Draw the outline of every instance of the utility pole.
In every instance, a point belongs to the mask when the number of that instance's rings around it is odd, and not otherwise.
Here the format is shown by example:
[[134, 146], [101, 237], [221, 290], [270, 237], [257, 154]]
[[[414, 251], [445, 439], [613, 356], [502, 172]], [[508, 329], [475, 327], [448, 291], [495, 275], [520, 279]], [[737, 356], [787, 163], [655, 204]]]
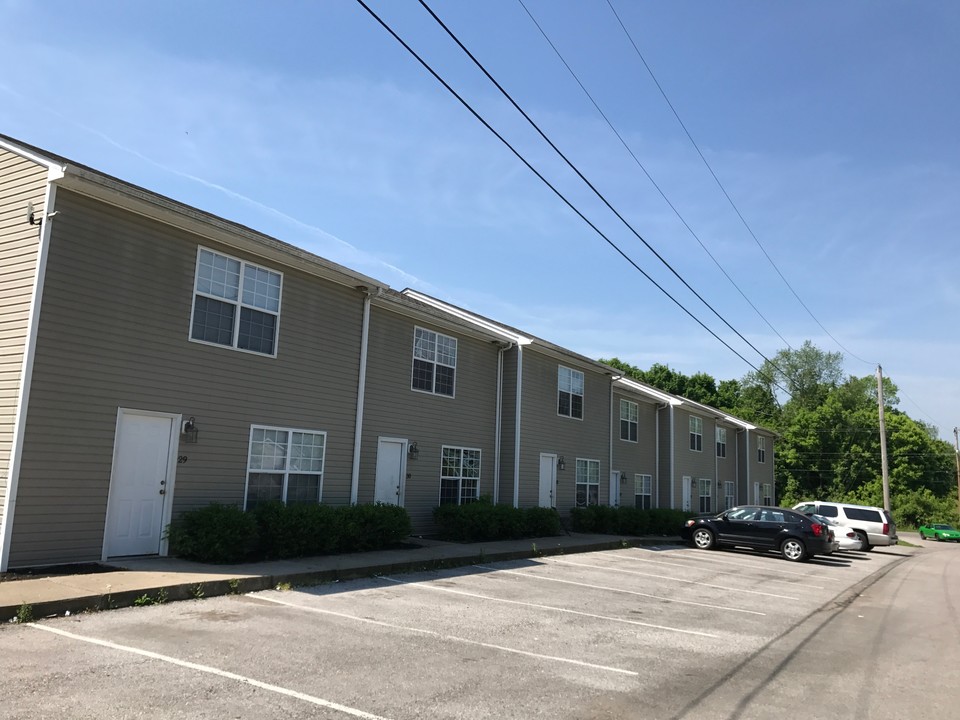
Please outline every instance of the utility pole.
[[879, 423], [881, 456], [882, 471], [883, 505], [885, 510], [890, 511], [889, 473], [886, 440], [884, 406], [884, 399], [882, 383], [882, 367], [878, 364], [876, 375], [877, 379], [878, 393]]
[[958, 496], [958, 515], [960, 515], [960, 428], [956, 427], [953, 430], [955, 437], [956, 454], [957, 474]]

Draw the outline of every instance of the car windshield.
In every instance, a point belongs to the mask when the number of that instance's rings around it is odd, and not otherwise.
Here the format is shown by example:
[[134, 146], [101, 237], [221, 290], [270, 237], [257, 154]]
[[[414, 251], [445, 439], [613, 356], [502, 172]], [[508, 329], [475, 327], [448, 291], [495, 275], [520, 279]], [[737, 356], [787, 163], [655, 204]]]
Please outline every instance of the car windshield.
[[932, 526], [934, 529], [943, 530], [955, 530], [952, 526], [944, 524], [936, 524]]

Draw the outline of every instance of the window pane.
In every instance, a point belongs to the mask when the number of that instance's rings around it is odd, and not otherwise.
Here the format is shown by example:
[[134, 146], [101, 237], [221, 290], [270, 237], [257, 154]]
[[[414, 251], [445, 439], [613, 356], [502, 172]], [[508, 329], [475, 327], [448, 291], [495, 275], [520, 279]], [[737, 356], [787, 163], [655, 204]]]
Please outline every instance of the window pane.
[[441, 477], [459, 477], [461, 468], [461, 450], [458, 448], [443, 448], [442, 452], [441, 467]]
[[287, 496], [286, 501], [287, 505], [300, 503], [307, 504], [315, 504], [319, 503], [320, 497], [320, 480], [321, 476], [317, 474], [290, 474], [288, 477]]
[[286, 470], [287, 432], [260, 428], [254, 428], [251, 433], [250, 470], [274, 470], [281, 471]]
[[582, 396], [584, 392], [584, 374], [579, 371], [571, 371], [571, 391], [575, 394]]
[[457, 340], [453, 338], [441, 335], [437, 335], [436, 346], [436, 361], [448, 366], [455, 367], [456, 363], [457, 347]]
[[240, 268], [240, 262], [214, 253], [206, 250], [200, 250], [197, 274], [197, 291], [234, 301], [238, 299]]
[[262, 309], [270, 311], [275, 313], [279, 311], [280, 287], [280, 275], [252, 265], [246, 265], [244, 268], [243, 303]]
[[436, 375], [436, 380], [435, 393], [450, 396], [454, 396], [454, 380], [455, 372], [454, 368], [441, 365], [436, 365], [435, 369]]
[[273, 354], [277, 317], [273, 315], [248, 308], [242, 306], [239, 325], [238, 348], [271, 355]]
[[636, 422], [631, 422], [630, 424], [629, 433], [630, 435], [629, 439], [635, 443], [638, 439], [638, 426]]
[[570, 392], [572, 383], [571, 380], [571, 375], [572, 371], [570, 369], [563, 367], [558, 367], [558, 389], [566, 392]]
[[413, 366], [413, 376], [412, 385], [414, 389], [433, 392], [433, 387], [434, 367], [433, 363], [415, 359]]
[[414, 357], [433, 362], [436, 357], [436, 334], [420, 328], [416, 328], [414, 340]]
[[250, 473], [248, 477], [248, 485], [246, 501], [246, 510], [252, 509], [258, 504], [270, 501], [281, 500], [283, 475], [270, 473]]
[[629, 421], [625, 420], [621, 420], [620, 423], [621, 439], [626, 440], [630, 439], [630, 425]]
[[325, 436], [321, 434], [293, 432], [291, 440], [290, 449], [290, 458], [289, 471], [294, 472], [306, 472], [321, 473], [323, 466]]
[[571, 395], [571, 409], [570, 416], [574, 418], [583, 419], [583, 399], [581, 395]]
[[460, 500], [462, 504], [474, 501], [478, 499], [478, 493], [479, 481], [476, 479], [463, 479], [461, 486], [461, 496]]
[[192, 339], [229, 346], [233, 345], [233, 334], [235, 306], [228, 303], [197, 295], [195, 299], [193, 322], [191, 333]]
[[570, 409], [571, 405], [570, 400], [571, 397], [569, 393], [560, 390], [558, 401], [558, 414], [566, 416], [570, 416]]
[[480, 474], [480, 450], [463, 450], [462, 475], [465, 478], [479, 478]]
[[455, 479], [442, 478], [440, 488], [440, 504], [457, 504], [459, 497], [459, 481]]

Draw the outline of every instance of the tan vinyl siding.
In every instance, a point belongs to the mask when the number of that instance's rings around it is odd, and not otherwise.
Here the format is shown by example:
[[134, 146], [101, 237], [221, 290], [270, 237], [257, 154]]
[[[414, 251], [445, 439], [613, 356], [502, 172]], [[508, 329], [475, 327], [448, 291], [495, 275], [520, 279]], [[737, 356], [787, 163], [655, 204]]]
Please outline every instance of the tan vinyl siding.
[[[371, 311], [358, 502], [371, 502], [374, 497], [378, 441], [380, 437], [403, 438], [418, 444], [419, 458], [408, 460], [403, 503], [418, 534], [434, 530], [432, 511], [439, 503], [441, 449], [443, 445], [481, 449], [480, 494], [492, 496], [495, 463], [496, 395], [498, 348], [494, 343], [460, 335], [454, 330], [430, 323], [417, 321], [374, 304]], [[414, 332], [416, 326], [458, 339], [454, 398], [411, 390]]]
[[[527, 348], [523, 356], [522, 387], [520, 487], [519, 506], [524, 507], [538, 506], [539, 500], [539, 453], [554, 453], [565, 458], [566, 468], [557, 474], [557, 510], [566, 514], [576, 502], [576, 458], [599, 460], [599, 504], [608, 504], [609, 488], [610, 378], [572, 362], [563, 362]], [[584, 372], [583, 420], [558, 415], [558, 369], [560, 365]]]
[[29, 312], [34, 287], [39, 245], [40, 225], [30, 225], [27, 219], [27, 205], [32, 202], [37, 219], [43, 216], [47, 172], [46, 168], [4, 149], [0, 149], [0, 522], [9, 485], [10, 461], [23, 361], [27, 339]]
[[[322, 501], [336, 504], [349, 502], [362, 306], [360, 293], [217, 245], [174, 228], [62, 190], [48, 260], [11, 558], [11, 566], [100, 559], [118, 407], [195, 416], [200, 438], [196, 444], [181, 443], [178, 451], [187, 461], [177, 465], [173, 495], [173, 514], [212, 502], [243, 503], [250, 425], [257, 424], [327, 432]], [[276, 358], [188, 341], [198, 244], [284, 274]]]
[[[656, 420], [657, 412], [655, 405], [626, 394], [615, 392], [612, 406], [613, 424], [613, 469], [626, 473], [626, 478], [621, 483], [621, 493], [620, 504], [630, 506], [635, 505], [635, 494], [634, 479], [635, 474], [645, 474], [650, 475], [655, 484], [657, 456]], [[620, 399], [638, 403], [638, 418], [637, 441], [632, 442], [621, 439], [620, 424]], [[651, 489], [652, 495], [651, 502], [656, 502], [657, 491], [654, 485]]]

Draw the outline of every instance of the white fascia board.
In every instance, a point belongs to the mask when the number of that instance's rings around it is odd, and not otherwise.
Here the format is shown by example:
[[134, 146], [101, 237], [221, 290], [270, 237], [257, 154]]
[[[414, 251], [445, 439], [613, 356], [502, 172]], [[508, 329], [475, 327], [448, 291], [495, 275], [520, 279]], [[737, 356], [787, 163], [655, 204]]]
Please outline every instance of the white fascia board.
[[614, 380], [614, 383], [630, 391], [644, 395], [658, 402], [670, 405], [681, 405], [682, 401], [680, 398], [658, 390], [625, 377], [621, 377]]
[[482, 328], [488, 332], [518, 345], [529, 345], [533, 343], [532, 339], [510, 331], [504, 327], [479, 317], [470, 312], [408, 288], [400, 293], [422, 303], [441, 310], [468, 323]]
[[420, 322], [430, 323], [464, 335], [485, 341], [491, 341], [503, 345], [508, 345], [515, 341], [500, 334], [470, 322], [456, 315], [448, 313], [432, 304], [419, 303], [425, 307], [412, 304], [414, 299], [399, 293], [378, 291], [372, 298], [375, 306]]
[[42, 155], [14, 143], [12, 143], [0, 138], [0, 147], [42, 166], [47, 168], [48, 172], [48, 181], [56, 181], [64, 176], [65, 166], [51, 158]]

